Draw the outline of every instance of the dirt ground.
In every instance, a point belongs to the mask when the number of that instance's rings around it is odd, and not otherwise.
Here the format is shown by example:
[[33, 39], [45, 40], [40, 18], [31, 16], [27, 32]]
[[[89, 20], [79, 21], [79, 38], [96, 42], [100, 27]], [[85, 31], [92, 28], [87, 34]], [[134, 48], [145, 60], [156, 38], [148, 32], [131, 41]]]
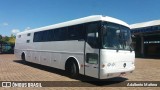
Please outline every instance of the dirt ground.
[[[14, 55], [12, 54], [3, 54], [1, 55], [0, 56], [0, 81], [63, 81], [62, 84], [63, 82], [70, 81], [71, 86], [72, 84], [75, 85], [76, 81], [81, 82], [79, 83], [83, 85], [81, 86], [73, 87], [51, 87], [33, 88], [2, 88], [1, 86], [0, 90], [12, 89], [15, 90], [26, 90], [30, 89], [37, 90], [67, 90], [65, 89], [71, 90], [75, 90], [73, 89], [80, 90], [86, 90], [90, 89], [97, 90], [104, 90], [108, 89], [113, 90], [125, 90], [132, 89], [137, 90], [142, 89], [147, 90], [145, 89], [152, 90], [159, 90], [160, 88], [158, 87], [107, 87], [108, 83], [98, 84], [101, 82], [97, 83], [83, 82], [83, 80], [89, 80], [93, 78], [82, 76], [81, 76], [78, 78], [74, 79], [69, 77], [65, 74], [63, 70], [60, 70], [49, 67], [44, 66], [36, 64], [30, 63], [25, 63], [20, 60], [16, 59]], [[106, 81], [106, 82], [110, 80], [113, 81], [160, 81], [160, 59], [146, 59], [136, 58], [135, 64], [136, 68], [134, 72], [124, 77], [115, 78], [107, 80], [103, 80], [103, 82]], [[117, 84], [115, 83], [109, 83], [112, 85]], [[62, 82], [58, 82], [60, 85], [61, 83]], [[84, 85], [86, 85], [87, 86], [82, 86]]]

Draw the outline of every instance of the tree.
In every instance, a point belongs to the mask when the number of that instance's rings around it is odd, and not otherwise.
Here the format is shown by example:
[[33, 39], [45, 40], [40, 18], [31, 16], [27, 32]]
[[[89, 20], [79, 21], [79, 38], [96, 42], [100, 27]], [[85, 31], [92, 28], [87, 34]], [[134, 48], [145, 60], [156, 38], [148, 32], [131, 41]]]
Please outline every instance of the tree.
[[0, 35], [0, 41], [2, 39], [2, 35]]
[[11, 35], [9, 38], [8, 36], [2, 37], [2, 35], [0, 35], [0, 53], [4, 52], [3, 51], [3, 49], [6, 50], [6, 48], [2, 48], [3, 44], [4, 46], [8, 45], [12, 48], [7, 52], [9, 53], [13, 52], [15, 44], [15, 40], [16, 36], [12, 34]]
[[1, 40], [3, 43], [7, 43], [8, 42], [10, 37], [6, 36], [4, 38], [3, 36]]
[[16, 36], [12, 34], [11, 33], [11, 37], [9, 37], [9, 39], [7, 43], [10, 44], [11, 48], [14, 49]]

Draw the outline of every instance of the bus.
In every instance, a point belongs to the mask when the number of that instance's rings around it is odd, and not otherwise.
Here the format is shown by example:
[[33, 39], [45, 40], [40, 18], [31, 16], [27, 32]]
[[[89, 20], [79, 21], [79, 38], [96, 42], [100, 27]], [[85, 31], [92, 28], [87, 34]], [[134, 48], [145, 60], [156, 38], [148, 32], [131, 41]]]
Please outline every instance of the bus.
[[21, 32], [16, 35], [15, 49], [14, 52], [16, 57], [25, 61], [43, 65], [60, 69], [65, 70], [70, 76], [74, 77], [80, 74], [88, 76], [99, 79], [106, 79], [110, 78], [123, 76], [133, 72], [135, 68], [135, 53], [131, 46], [132, 43], [130, 29], [128, 24], [118, 19], [107, 16], [99, 15], [93, 15], [82, 18], [73, 20], [61, 23], [34, 29]]

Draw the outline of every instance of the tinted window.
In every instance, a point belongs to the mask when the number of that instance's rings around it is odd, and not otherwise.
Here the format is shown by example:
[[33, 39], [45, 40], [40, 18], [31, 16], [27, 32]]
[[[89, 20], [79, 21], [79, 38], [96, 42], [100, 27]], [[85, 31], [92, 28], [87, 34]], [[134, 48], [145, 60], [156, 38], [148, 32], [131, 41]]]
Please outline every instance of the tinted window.
[[53, 41], [57, 41], [72, 40], [84, 40], [85, 36], [85, 30], [83, 24], [79, 24], [81, 25], [78, 25], [66, 27], [59, 28], [50, 30], [43, 31], [37, 32], [34, 33], [34, 37], [33, 42], [38, 42]]
[[67, 28], [61, 28], [59, 29], [55, 29], [54, 32], [54, 40], [56, 41], [60, 41], [68, 39], [67, 38]]
[[75, 26], [75, 30], [77, 33], [77, 39], [80, 40], [84, 40], [85, 36], [85, 29], [83, 24], [79, 25], [77, 25]]
[[34, 37], [33, 42], [39, 42], [52, 41], [54, 40], [54, 35], [52, 34], [54, 34], [53, 30], [46, 30], [48, 31], [44, 31], [36, 32], [34, 33]]
[[34, 35], [33, 43], [34, 42], [38, 42], [39, 40], [39, 32], [35, 32]]
[[158, 27], [158, 30], [160, 30], [160, 26], [156, 26]]
[[53, 41], [54, 39], [54, 30], [48, 30], [47, 33], [47, 41]]
[[97, 48], [98, 46], [98, 37], [99, 33], [98, 35], [99, 24], [97, 23], [91, 23], [86, 26], [87, 32], [87, 43], [93, 48]]
[[98, 54], [94, 53], [87, 53], [86, 57], [87, 56], [86, 62], [92, 64], [97, 64], [98, 62]]
[[70, 26], [69, 28], [68, 26], [68, 40], [76, 40], [76, 36], [75, 27], [74, 26]]
[[47, 41], [47, 39], [48, 35], [46, 34], [48, 34], [47, 31], [42, 31], [41, 34], [41, 41]]
[[44, 34], [45, 36], [44, 31], [39, 31], [41, 32], [36, 32], [34, 33], [34, 37], [33, 42], [39, 42], [44, 41], [44, 38], [42, 37], [45, 37]]
[[85, 36], [85, 30], [83, 26], [83, 24], [79, 25], [77, 25], [68, 27], [68, 37], [69, 35], [68, 39], [71, 40], [83, 40]]

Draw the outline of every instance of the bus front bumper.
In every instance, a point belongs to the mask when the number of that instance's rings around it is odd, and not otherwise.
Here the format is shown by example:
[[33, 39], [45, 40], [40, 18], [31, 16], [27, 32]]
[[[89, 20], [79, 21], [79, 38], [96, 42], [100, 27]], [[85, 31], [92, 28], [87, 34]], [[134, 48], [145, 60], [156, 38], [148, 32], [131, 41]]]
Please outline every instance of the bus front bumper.
[[107, 79], [116, 77], [120, 77], [124, 76], [133, 72], [135, 68], [135, 66], [132, 67], [123, 69], [101, 69], [100, 75], [100, 79]]

